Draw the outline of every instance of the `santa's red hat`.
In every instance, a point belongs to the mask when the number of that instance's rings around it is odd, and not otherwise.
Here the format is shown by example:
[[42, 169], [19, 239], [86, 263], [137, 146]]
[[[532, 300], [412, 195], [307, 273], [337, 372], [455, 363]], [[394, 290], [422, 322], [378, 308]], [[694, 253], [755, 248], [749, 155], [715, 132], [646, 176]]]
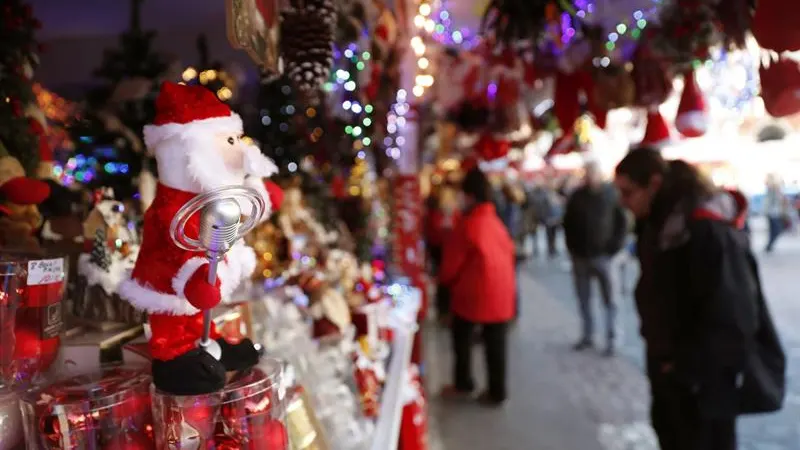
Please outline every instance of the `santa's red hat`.
[[672, 142], [672, 134], [669, 125], [663, 116], [657, 108], [651, 108], [647, 114], [647, 123], [644, 136], [640, 145], [652, 147], [661, 147]]
[[698, 85], [696, 80], [694, 71], [690, 70], [684, 74], [684, 87], [680, 101], [676, 118], [675, 123], [677, 129], [683, 136], [690, 137], [698, 137], [704, 135], [708, 130], [710, 118], [707, 103], [704, 95]]
[[224, 132], [238, 135], [242, 134], [243, 128], [241, 118], [222, 102], [209, 90], [202, 86], [192, 86], [179, 84], [171, 82], [163, 82], [156, 104], [156, 116], [152, 125], [144, 126], [144, 138], [146, 146], [157, 153], [161, 142], [169, 138], [219, 132]]

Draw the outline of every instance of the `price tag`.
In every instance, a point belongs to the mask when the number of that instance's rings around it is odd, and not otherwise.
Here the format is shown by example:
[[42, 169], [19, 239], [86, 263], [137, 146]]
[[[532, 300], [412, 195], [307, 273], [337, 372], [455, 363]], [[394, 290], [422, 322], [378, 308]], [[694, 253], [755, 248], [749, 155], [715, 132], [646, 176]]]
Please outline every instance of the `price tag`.
[[56, 259], [38, 260], [28, 261], [28, 267], [27, 286], [40, 285], [54, 283], [63, 281], [64, 277], [64, 261], [61, 257]]

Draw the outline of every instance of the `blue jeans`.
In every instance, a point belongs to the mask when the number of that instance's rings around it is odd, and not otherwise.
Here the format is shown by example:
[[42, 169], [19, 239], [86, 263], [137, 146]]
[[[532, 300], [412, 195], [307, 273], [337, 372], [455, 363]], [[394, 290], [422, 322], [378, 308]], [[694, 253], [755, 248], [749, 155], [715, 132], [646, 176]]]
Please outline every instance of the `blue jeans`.
[[765, 250], [768, 252], [772, 251], [775, 243], [778, 238], [783, 232], [785, 229], [785, 223], [783, 217], [768, 216], [769, 234], [769, 239]]
[[572, 257], [574, 283], [579, 303], [579, 308], [582, 321], [582, 339], [588, 341], [593, 340], [594, 330], [594, 323], [591, 304], [591, 282], [594, 277], [598, 280], [606, 314], [606, 330], [609, 346], [613, 343], [615, 336], [615, 326], [616, 308], [612, 283], [613, 273], [613, 256], [599, 256], [587, 258]]

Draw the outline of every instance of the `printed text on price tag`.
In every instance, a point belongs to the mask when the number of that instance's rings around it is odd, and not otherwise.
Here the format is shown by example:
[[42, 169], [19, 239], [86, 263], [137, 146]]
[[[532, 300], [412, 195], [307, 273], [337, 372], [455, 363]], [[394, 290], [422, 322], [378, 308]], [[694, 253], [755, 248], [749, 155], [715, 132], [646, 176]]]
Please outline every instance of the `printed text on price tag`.
[[28, 286], [54, 283], [63, 281], [64, 277], [64, 261], [61, 257], [56, 259], [38, 260], [33, 260], [28, 262], [28, 269], [27, 284]]

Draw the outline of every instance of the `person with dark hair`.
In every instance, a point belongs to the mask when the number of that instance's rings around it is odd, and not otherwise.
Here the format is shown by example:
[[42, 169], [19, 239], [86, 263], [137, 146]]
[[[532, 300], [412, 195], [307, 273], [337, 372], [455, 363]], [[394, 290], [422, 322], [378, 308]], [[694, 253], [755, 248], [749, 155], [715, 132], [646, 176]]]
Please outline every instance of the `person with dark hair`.
[[623, 204], [637, 219], [637, 254], [641, 269], [635, 295], [642, 335], [646, 344], [647, 370], [651, 385], [651, 419], [662, 450], [736, 450], [736, 419], [739, 414], [779, 410], [783, 399], [785, 359], [764, 301], [756, 263], [742, 227], [747, 213], [746, 199], [740, 192], [718, 190], [692, 166], [682, 161], [666, 161], [656, 149], [636, 147], [617, 165], [615, 181]]
[[491, 406], [501, 406], [506, 400], [507, 329], [515, 314], [515, 246], [504, 224], [498, 216], [492, 201], [492, 189], [486, 175], [478, 169], [473, 169], [466, 174], [462, 183], [463, 203], [463, 215], [449, 239], [445, 242], [441, 267], [439, 273], [439, 281], [450, 288], [451, 327], [454, 353], [454, 384], [443, 389], [442, 395], [449, 398], [470, 396], [475, 388], [471, 372], [471, 354], [475, 327], [480, 325], [485, 352], [488, 383], [488, 389], [479, 397], [482, 403]]
[[593, 347], [594, 325], [591, 301], [591, 284], [593, 277], [598, 280], [606, 314], [606, 356], [613, 356], [614, 350], [616, 305], [614, 299], [614, 276], [615, 258], [624, 245], [628, 229], [626, 214], [613, 187], [603, 181], [598, 165], [593, 161], [585, 166], [585, 182], [573, 192], [568, 201], [563, 221], [563, 226], [567, 249], [572, 259], [572, 266], [575, 290], [579, 301], [579, 306], [582, 323], [582, 336], [574, 347], [577, 352]]

